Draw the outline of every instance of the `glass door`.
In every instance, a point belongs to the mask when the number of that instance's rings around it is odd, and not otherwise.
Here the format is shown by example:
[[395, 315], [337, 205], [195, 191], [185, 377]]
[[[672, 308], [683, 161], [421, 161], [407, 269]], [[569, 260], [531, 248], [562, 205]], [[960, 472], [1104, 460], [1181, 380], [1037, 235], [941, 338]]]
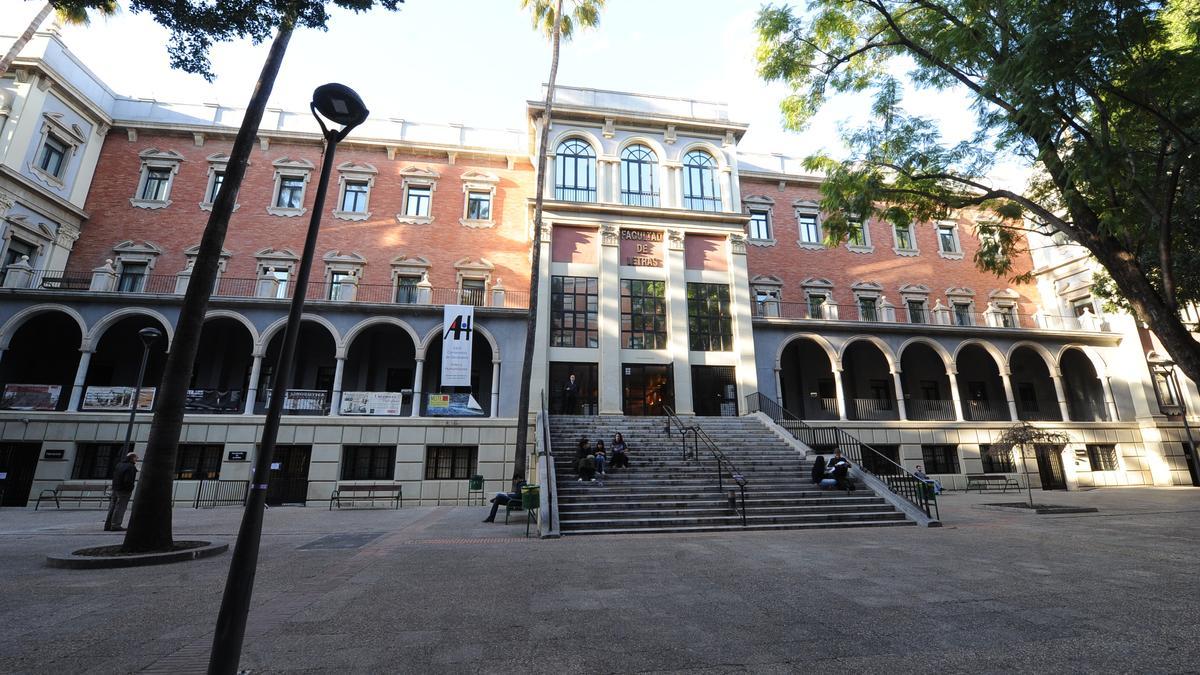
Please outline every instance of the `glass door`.
[[626, 415], [635, 416], [663, 416], [663, 405], [674, 407], [674, 391], [671, 365], [624, 364], [623, 369], [623, 410]]

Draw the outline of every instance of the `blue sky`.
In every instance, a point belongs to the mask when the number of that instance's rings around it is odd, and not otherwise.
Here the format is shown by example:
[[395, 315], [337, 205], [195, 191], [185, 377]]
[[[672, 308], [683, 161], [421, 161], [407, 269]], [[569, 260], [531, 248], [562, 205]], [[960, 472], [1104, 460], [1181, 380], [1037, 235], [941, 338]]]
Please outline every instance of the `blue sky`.
[[[548, 73], [549, 43], [532, 29], [517, 0], [408, 0], [399, 13], [376, 11], [361, 15], [335, 11], [327, 32], [304, 30], [294, 36], [275, 90], [272, 106], [305, 110], [313, 87], [326, 81], [341, 81], [358, 90], [374, 114], [430, 122], [454, 122], [480, 126], [524, 129], [524, 100], [536, 97]], [[746, 150], [806, 156], [824, 146], [836, 150], [837, 124], [862, 120], [867, 101], [852, 97], [835, 98], [805, 134], [781, 130], [778, 103], [786, 91], [781, 85], [765, 85], [755, 74], [753, 21], [760, 3], [755, 0], [609, 0], [599, 30], [583, 32], [563, 48], [559, 83], [727, 102], [733, 119], [752, 125], [741, 147]], [[125, 12], [111, 20], [96, 19], [89, 28], [66, 27], [62, 38], [118, 94], [170, 101], [199, 101], [245, 106], [267, 48], [241, 43], [219, 45], [213, 52], [215, 83], [169, 69], [166, 54], [167, 33], [146, 16]], [[908, 108], [941, 118], [951, 134], [970, 123], [965, 104], [954, 96], [924, 93], [908, 98]], [[15, 34], [37, 13], [40, 1], [0, 0], [0, 34]]]

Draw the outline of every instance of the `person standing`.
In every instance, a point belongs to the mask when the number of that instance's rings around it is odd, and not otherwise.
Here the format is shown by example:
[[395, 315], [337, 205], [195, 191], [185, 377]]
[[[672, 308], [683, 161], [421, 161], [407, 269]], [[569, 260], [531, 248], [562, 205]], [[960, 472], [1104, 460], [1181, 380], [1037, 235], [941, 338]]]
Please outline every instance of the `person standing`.
[[138, 471], [136, 465], [138, 458], [136, 453], [130, 452], [115, 467], [112, 482], [112, 491], [110, 505], [104, 527], [104, 531], [123, 531], [127, 529], [122, 526], [124, 515], [133, 492]]
[[563, 414], [567, 414], [572, 415], [576, 414], [578, 407], [578, 385], [575, 374], [573, 372], [569, 377], [568, 381], [564, 387]]

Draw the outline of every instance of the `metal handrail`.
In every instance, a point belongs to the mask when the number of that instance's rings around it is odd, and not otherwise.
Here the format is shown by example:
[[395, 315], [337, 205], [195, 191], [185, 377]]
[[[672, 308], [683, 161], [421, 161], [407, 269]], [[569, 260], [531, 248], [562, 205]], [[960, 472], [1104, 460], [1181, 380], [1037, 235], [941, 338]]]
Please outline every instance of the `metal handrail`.
[[[856, 467], [880, 480], [890, 491], [921, 509], [930, 518], [940, 518], [936, 501], [929, 498], [933, 488], [928, 482], [918, 478], [911, 472], [878, 450], [854, 437], [839, 427], [812, 427], [784, 408], [779, 403], [757, 391], [746, 396], [746, 408], [749, 413], [761, 411], [799, 440], [812, 448], [833, 446], [841, 450], [843, 455]], [[863, 462], [863, 457], [870, 457], [874, 470]]]
[[543, 389], [540, 394], [540, 417], [543, 440], [542, 446], [546, 464], [546, 476], [540, 477], [545, 486], [546, 500], [547, 498], [545, 513], [539, 515], [539, 520], [544, 516], [547, 520], [547, 526], [543, 531], [552, 533], [555, 529], [554, 519], [557, 509], [555, 505], [556, 499], [556, 469], [554, 463], [548, 411], [545, 390]]
[[745, 502], [745, 490], [747, 483], [746, 478], [719, 448], [707, 433], [697, 425], [685, 425], [670, 406], [662, 405], [667, 421], [666, 431], [669, 437], [673, 423], [681, 428], [685, 460], [689, 459], [686, 446], [687, 434], [691, 433], [694, 441], [693, 448], [690, 458], [700, 460], [699, 451], [702, 442], [709, 453], [715, 459], [719, 491], [724, 494], [723, 479], [724, 475], [727, 469], [731, 478], [740, 489], [740, 510], [736, 501], [731, 498], [730, 506], [734, 512], [741, 514], [743, 527], [747, 525], [747, 518]]

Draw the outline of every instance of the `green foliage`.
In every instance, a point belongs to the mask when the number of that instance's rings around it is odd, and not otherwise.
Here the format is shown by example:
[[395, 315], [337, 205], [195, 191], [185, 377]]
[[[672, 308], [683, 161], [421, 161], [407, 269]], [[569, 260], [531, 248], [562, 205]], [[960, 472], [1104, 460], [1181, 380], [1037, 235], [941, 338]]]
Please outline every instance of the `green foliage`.
[[[564, 6], [560, 29], [561, 36], [568, 40], [573, 36], [576, 25], [586, 28], [596, 27], [599, 23], [600, 13], [604, 6], [606, 0], [561, 0]], [[544, 33], [547, 37], [551, 37], [554, 29], [557, 0], [521, 0], [521, 8], [530, 11], [534, 28]]]
[[[268, 38], [281, 26], [314, 28], [324, 30], [329, 18], [328, 3], [315, 0], [279, 0], [260, 2], [245, 0], [132, 0], [128, 8], [135, 13], [146, 12], [152, 15], [155, 21], [172, 32], [168, 50], [172, 67], [214, 80], [209, 54], [212, 44], [239, 39], [249, 39], [257, 44]], [[403, 0], [335, 0], [334, 5], [357, 12], [367, 11], [378, 5], [389, 10], [398, 10]], [[112, 4], [112, 0], [51, 0], [58, 11], [76, 14]]]

